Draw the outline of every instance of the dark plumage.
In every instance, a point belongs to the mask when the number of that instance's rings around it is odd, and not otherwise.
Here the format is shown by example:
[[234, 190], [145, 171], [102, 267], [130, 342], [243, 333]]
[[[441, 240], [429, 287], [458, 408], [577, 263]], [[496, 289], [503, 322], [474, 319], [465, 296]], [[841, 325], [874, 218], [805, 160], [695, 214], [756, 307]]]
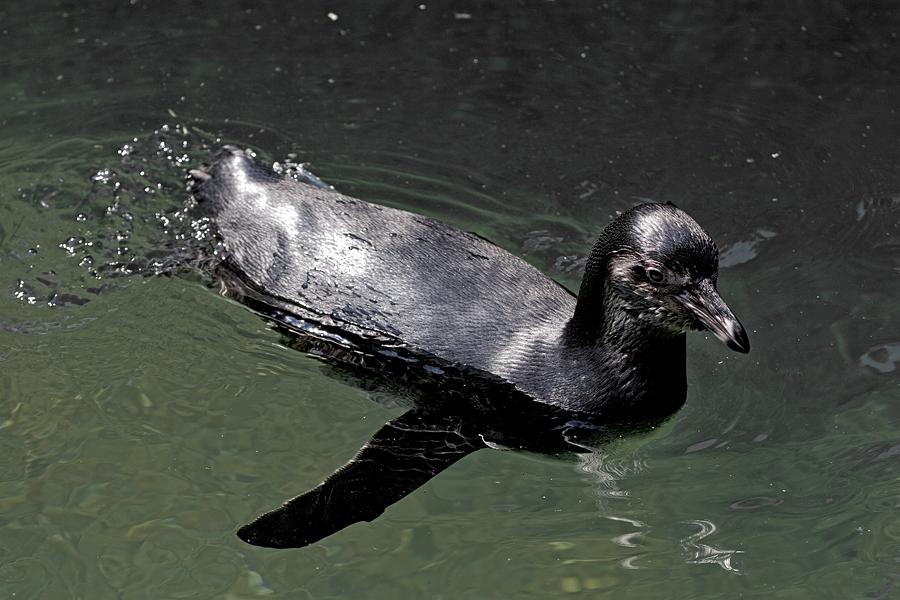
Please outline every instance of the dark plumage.
[[[226, 248], [219, 272], [238, 297], [297, 332], [345, 349], [331, 356], [368, 355], [384, 366], [392, 355], [409, 371], [415, 364], [417, 381], [448, 379], [450, 371], [512, 389], [511, 393], [565, 411], [592, 414], [595, 419], [647, 418], [667, 415], [678, 409], [685, 399], [685, 331], [708, 329], [737, 352], [749, 352], [748, 336], [716, 291], [718, 250], [708, 234], [685, 213], [671, 205], [643, 204], [624, 213], [605, 229], [591, 251], [578, 298], [521, 259], [476, 236], [430, 218], [368, 203], [284, 177], [246, 153], [226, 146], [212, 165], [194, 173], [193, 193], [209, 213]], [[303, 545], [260, 540], [265, 545]]]

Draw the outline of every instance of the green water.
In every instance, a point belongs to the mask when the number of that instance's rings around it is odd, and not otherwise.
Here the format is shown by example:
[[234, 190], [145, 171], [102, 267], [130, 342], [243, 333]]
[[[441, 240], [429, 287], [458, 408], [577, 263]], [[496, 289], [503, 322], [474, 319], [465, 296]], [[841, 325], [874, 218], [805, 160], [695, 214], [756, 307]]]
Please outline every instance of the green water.
[[[900, 578], [900, 390], [898, 309], [900, 210], [898, 13], [886, 3], [781, 4], [615, 3], [586, 6], [562, 3], [400, 5], [388, 2], [279, 4], [106, 2], [11, 2], [0, 5], [0, 517], [0, 597], [7, 598], [871, 598], [894, 597]], [[184, 206], [183, 173], [224, 141], [251, 147], [271, 161], [294, 157], [344, 193], [433, 216], [489, 238], [576, 290], [589, 244], [614, 214], [643, 198], [676, 202], [708, 230], [724, 252], [718, 288], [750, 333], [752, 354], [736, 356], [707, 334], [689, 337], [689, 402], [668, 425], [647, 438], [629, 439], [577, 461], [498, 451], [479, 451], [444, 472], [369, 524], [358, 524], [303, 550], [273, 551], [247, 546], [233, 535], [239, 525], [316, 484], [347, 460], [400, 408], [384, 408], [317, 359], [288, 349], [263, 319], [219, 294], [217, 283], [197, 273], [94, 279], [91, 268], [169, 247], [190, 223], [168, 209]], [[188, 145], [181, 151], [154, 157], [160, 140]]]

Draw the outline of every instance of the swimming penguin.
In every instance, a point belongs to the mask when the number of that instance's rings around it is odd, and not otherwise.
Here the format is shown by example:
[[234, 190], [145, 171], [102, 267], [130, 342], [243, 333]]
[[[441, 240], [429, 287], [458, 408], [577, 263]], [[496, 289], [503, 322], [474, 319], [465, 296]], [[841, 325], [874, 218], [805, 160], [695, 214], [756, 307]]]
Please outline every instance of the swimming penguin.
[[211, 164], [193, 172], [191, 188], [200, 208], [210, 217], [225, 249], [215, 270], [234, 296], [293, 335], [295, 348], [327, 357], [352, 370], [380, 373], [421, 391], [422, 400], [410, 411], [385, 425], [352, 461], [315, 488], [240, 529], [238, 536], [253, 544], [275, 547], [306, 546], [357, 521], [370, 520], [461, 457], [495, 443], [551, 449], [569, 441], [545, 441], [575, 429], [601, 429], [611, 423], [633, 423], [666, 417], [681, 407], [687, 394], [685, 331], [707, 329], [736, 352], [750, 351], [746, 331], [716, 291], [718, 251], [708, 234], [687, 214], [671, 205], [643, 204], [626, 211], [606, 227], [591, 250], [578, 298], [529, 264], [481, 238], [428, 217], [369, 203], [283, 176], [245, 151], [225, 146]]

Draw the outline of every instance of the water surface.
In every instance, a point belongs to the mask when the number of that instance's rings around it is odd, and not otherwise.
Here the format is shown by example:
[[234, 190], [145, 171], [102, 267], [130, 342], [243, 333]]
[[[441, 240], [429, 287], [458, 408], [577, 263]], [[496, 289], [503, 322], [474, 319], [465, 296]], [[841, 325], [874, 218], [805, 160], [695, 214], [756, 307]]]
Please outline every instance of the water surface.
[[[161, 4], [139, 1], [18, 3], [0, 8], [0, 449], [0, 588], [4, 597], [29, 598], [298, 598], [550, 598], [893, 597], [900, 582], [900, 438], [900, 331], [898, 323], [900, 209], [899, 16], [892, 3], [630, 3], [402, 4], [387, 2]], [[134, 273], [170, 270], [203, 238], [203, 227], [184, 215], [183, 173], [225, 141], [253, 148], [266, 160], [303, 162], [343, 193], [439, 218], [488, 238], [576, 291], [589, 245], [615, 214], [644, 199], [675, 202], [706, 228], [722, 250], [719, 290], [750, 332], [752, 353], [738, 357], [705, 333], [689, 337], [689, 400], [667, 427], [576, 460], [485, 450], [463, 460], [368, 524], [357, 524], [306, 549], [274, 552], [245, 545], [233, 535], [238, 525], [323, 480], [401, 409], [337, 376], [327, 363], [291, 350], [263, 319], [219, 294], [217, 283], [195, 271], [146, 276]]]

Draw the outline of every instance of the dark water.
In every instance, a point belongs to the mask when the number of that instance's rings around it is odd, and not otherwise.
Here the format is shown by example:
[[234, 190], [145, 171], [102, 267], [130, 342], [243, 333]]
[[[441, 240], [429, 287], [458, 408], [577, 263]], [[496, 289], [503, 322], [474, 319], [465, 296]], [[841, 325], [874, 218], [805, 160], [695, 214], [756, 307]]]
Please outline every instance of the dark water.
[[[0, 457], [0, 596], [20, 598], [374, 598], [601, 597], [632, 598], [892, 598], [900, 582], [900, 328], [897, 324], [900, 289], [900, 14], [894, 2], [510, 2], [155, 3], [138, 1], [0, 3]], [[184, 216], [183, 173], [224, 141], [251, 147], [268, 160], [301, 162], [344, 193], [440, 218], [518, 253], [574, 290], [592, 240], [614, 214], [645, 198], [674, 202], [705, 226], [722, 249], [719, 289], [751, 334], [752, 354], [736, 356], [707, 334], [689, 338], [689, 403], [666, 428], [576, 460], [484, 451], [466, 458], [369, 524], [356, 525], [305, 550], [272, 551], [246, 546], [233, 535], [238, 525], [315, 484], [343, 463], [398, 409], [384, 408], [317, 359], [289, 350], [261, 318], [218, 294], [218, 286], [195, 271], [168, 276], [134, 275], [173, 267], [203, 240], [203, 225]]]

